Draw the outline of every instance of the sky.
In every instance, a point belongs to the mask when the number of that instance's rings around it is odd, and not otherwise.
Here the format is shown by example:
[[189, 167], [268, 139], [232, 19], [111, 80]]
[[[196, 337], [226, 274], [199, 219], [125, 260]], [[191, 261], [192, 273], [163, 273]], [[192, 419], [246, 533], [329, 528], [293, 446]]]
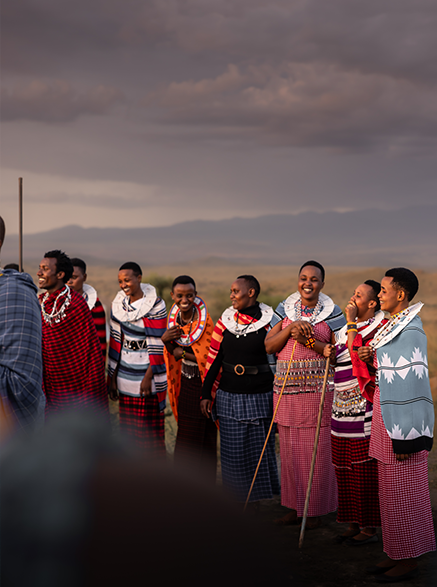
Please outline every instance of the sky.
[[431, 0], [77, 0], [2, 0], [1, 177], [0, 211], [11, 233], [17, 232], [18, 177], [24, 177], [24, 230], [30, 234], [73, 223], [86, 227], [169, 225], [186, 220], [333, 210], [390, 209], [437, 202], [437, 34], [437, 2]]

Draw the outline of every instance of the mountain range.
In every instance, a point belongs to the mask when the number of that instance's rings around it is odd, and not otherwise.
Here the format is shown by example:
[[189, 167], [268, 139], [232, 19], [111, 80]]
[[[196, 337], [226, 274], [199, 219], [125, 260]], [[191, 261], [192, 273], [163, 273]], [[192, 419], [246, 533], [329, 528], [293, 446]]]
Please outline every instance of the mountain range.
[[[46, 251], [57, 248], [64, 250], [71, 256], [83, 257], [90, 264], [116, 265], [128, 260], [135, 260], [143, 266], [155, 266], [177, 263], [188, 260], [215, 263], [237, 263], [284, 264], [297, 265], [308, 258], [314, 258], [327, 265], [346, 266], [393, 266], [400, 265], [433, 269], [437, 267], [437, 241], [436, 234], [437, 206], [412, 206], [408, 208], [389, 211], [373, 209], [347, 212], [308, 212], [297, 214], [266, 215], [255, 218], [236, 218], [214, 221], [196, 220], [163, 227], [107, 228], [86, 228], [70, 225], [39, 233], [24, 235], [24, 262], [40, 260]], [[2, 254], [2, 263], [16, 262], [18, 255], [18, 235], [7, 235]]]

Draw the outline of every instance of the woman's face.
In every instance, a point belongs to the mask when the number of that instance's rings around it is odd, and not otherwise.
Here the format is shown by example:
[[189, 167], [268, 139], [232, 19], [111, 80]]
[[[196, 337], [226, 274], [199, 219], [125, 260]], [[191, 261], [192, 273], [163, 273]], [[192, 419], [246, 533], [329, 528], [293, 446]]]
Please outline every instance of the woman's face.
[[357, 308], [358, 312], [357, 316], [359, 320], [362, 316], [365, 316], [368, 311], [376, 306], [376, 302], [373, 298], [374, 295], [372, 287], [366, 284], [361, 284], [355, 289], [354, 293], [350, 299], [350, 302], [354, 304]]
[[232, 303], [232, 307], [237, 311], [241, 311], [249, 306], [253, 305], [256, 301], [254, 288], [250, 288], [247, 282], [243, 279], [238, 279], [232, 283], [230, 291], [230, 298]]
[[310, 307], [316, 305], [320, 292], [324, 285], [321, 272], [319, 268], [310, 265], [304, 267], [299, 274], [298, 283], [298, 291], [301, 296], [302, 303]]
[[125, 295], [129, 297], [132, 302], [138, 299], [143, 296], [141, 288], [142, 275], [135, 275], [132, 269], [127, 269], [119, 271], [118, 278], [119, 285], [125, 294]]
[[177, 284], [175, 285], [171, 294], [172, 299], [183, 313], [187, 313], [191, 311], [196, 297], [196, 291], [192, 283], [187, 284]]

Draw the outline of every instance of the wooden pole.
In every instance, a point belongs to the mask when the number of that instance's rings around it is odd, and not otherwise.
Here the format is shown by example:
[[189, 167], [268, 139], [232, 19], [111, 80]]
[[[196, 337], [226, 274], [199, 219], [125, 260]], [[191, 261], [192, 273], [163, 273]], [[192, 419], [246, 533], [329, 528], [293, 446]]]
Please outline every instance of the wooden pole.
[[302, 548], [304, 537], [305, 528], [310, 497], [313, 477], [315, 466], [319, 436], [320, 432], [326, 389], [330, 365], [330, 357], [327, 358], [322, 390], [320, 402], [316, 434], [314, 443], [312, 459], [308, 484], [305, 503], [300, 535], [299, 540], [299, 549]]
[[23, 179], [19, 177], [19, 269], [21, 273], [23, 270], [23, 231], [22, 227], [23, 223], [23, 209], [22, 205], [23, 189]]
[[295, 341], [293, 347], [287, 370], [282, 387], [278, 400], [271, 422], [261, 455], [253, 478], [246, 500], [243, 510], [243, 512], [245, 511], [253, 488], [258, 472], [269, 438], [274, 422], [279, 405], [285, 386], [289, 372], [291, 364], [293, 359], [297, 341]]

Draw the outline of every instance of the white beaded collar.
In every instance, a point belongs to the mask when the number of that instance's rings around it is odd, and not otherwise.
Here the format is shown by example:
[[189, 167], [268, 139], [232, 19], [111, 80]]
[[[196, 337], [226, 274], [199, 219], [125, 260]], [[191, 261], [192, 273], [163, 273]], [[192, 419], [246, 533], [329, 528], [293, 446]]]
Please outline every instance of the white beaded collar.
[[411, 321], [420, 311], [424, 304], [422, 302], [419, 302], [409, 307], [407, 315], [402, 318], [399, 322], [395, 321], [390, 324], [390, 320], [380, 331], [370, 344], [373, 348], [377, 349], [383, 346], [395, 338]]
[[[378, 310], [375, 314], [372, 322], [367, 325], [368, 326], [358, 333], [364, 338], [371, 332], [379, 326], [383, 320], [385, 316], [383, 310]], [[347, 324], [340, 329], [336, 335], [336, 344], [346, 344], [348, 338], [347, 333]], [[357, 328], [363, 327], [367, 322], [357, 322]]]
[[156, 289], [151, 284], [140, 284], [144, 296], [130, 305], [128, 296], [125, 295], [123, 291], [118, 292], [112, 303], [112, 312], [115, 318], [116, 318], [122, 322], [134, 322], [145, 316], [153, 306], [157, 297]]
[[97, 299], [97, 293], [95, 289], [91, 286], [88, 284], [84, 283], [83, 286], [83, 297], [87, 303], [90, 310], [92, 310], [94, 307], [96, 303]]
[[237, 311], [231, 306], [224, 311], [221, 317], [223, 323], [228, 331], [237, 336], [250, 334], [268, 325], [273, 317], [273, 308], [261, 302], [259, 305], [262, 315], [260, 319], [247, 325], [243, 324], [237, 324], [235, 318]]
[[[330, 316], [334, 309], [335, 305], [331, 298], [325, 294], [321, 292], [319, 294], [319, 300], [323, 305], [322, 309], [314, 321], [314, 324], [316, 324], [323, 321]], [[301, 296], [299, 292], [295, 292], [288, 297], [284, 302], [284, 310], [286, 315], [290, 320], [295, 321], [296, 319], [295, 310], [295, 306], [296, 302], [301, 300]], [[302, 316], [301, 320], [307, 321], [311, 320], [311, 316]]]

